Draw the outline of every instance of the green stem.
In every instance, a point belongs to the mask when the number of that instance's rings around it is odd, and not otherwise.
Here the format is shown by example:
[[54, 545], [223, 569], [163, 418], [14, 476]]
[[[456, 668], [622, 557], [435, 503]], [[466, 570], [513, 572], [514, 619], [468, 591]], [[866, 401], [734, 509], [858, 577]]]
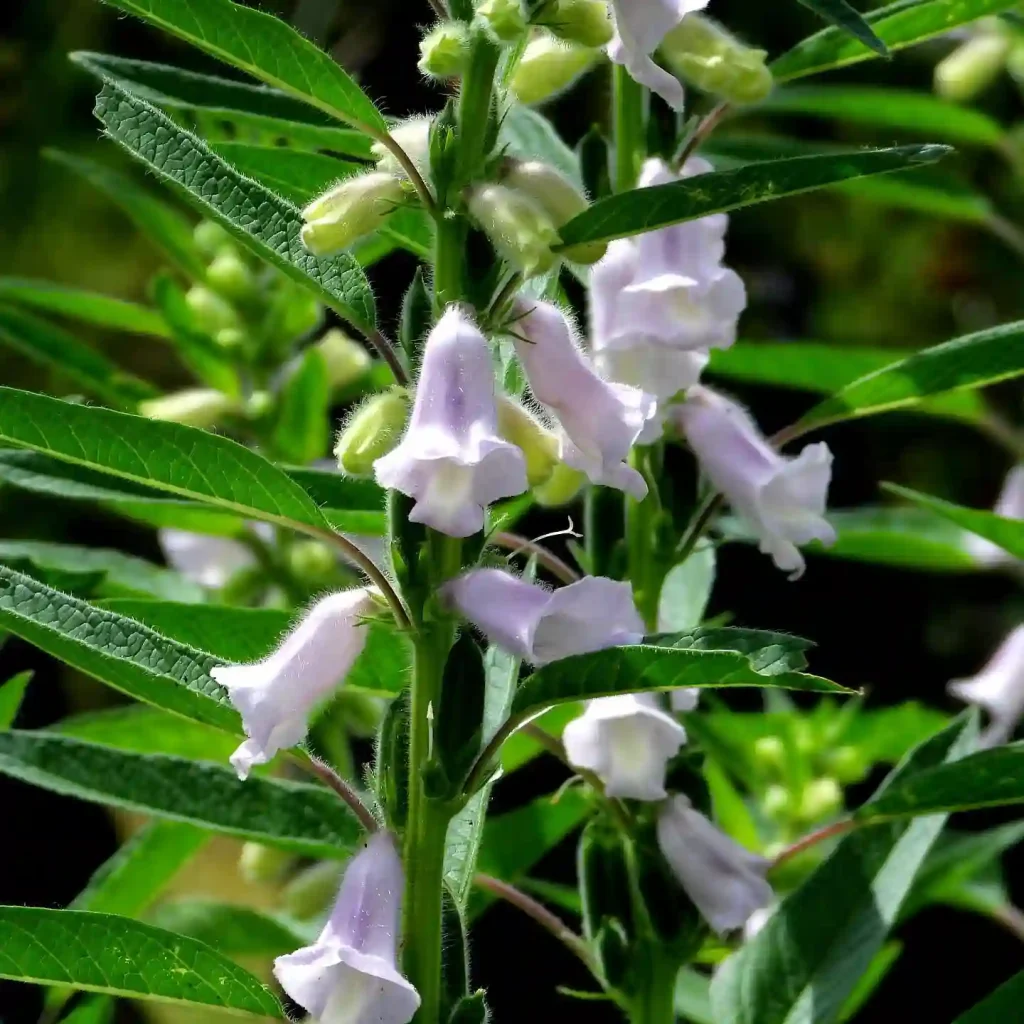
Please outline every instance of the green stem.
[[643, 972], [636, 996], [630, 1001], [629, 1018], [631, 1024], [675, 1024], [676, 1018], [674, 1003], [676, 980], [679, 964], [659, 947], [651, 947], [647, 956], [640, 959]]
[[435, 253], [433, 276], [433, 287], [436, 307], [439, 314], [451, 303], [460, 301], [463, 297], [463, 264], [466, 232], [463, 218], [450, 215], [439, 220], [436, 226]]
[[635, 447], [630, 456], [631, 465], [649, 481], [650, 490], [642, 502], [625, 496], [626, 538], [631, 581], [633, 585], [635, 603], [647, 630], [652, 632], [657, 629], [658, 607], [662, 585], [669, 566], [656, 552], [656, 528], [660, 510], [657, 494], [647, 468], [647, 450]]
[[472, 184], [483, 168], [491, 125], [493, 87], [501, 50], [482, 27], [475, 27], [470, 46], [469, 63], [463, 76], [458, 105], [458, 143], [457, 176], [460, 187]]
[[624, 67], [616, 64], [613, 68], [615, 168], [614, 190], [619, 193], [635, 187], [641, 160], [645, 150], [646, 120], [644, 89], [631, 78]]

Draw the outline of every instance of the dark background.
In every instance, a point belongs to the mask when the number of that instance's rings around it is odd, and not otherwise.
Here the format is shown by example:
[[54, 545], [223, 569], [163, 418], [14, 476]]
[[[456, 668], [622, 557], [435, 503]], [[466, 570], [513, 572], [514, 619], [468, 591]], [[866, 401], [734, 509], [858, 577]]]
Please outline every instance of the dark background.
[[[744, 336], [914, 347], [1024, 315], [1020, 260], [985, 235], [954, 224], [818, 193], [734, 214], [728, 260], [745, 276], [752, 299], [742, 331]], [[44, 277], [140, 301], [159, 258], [110, 204], [40, 156], [52, 145], [125, 164], [101, 139], [90, 113], [94, 84], [64, 59], [70, 49], [93, 49], [222, 73], [197, 52], [91, 0], [7, 0], [0, 19], [0, 273]], [[1021, 614], [1020, 586], [1007, 576], [918, 573], [813, 557], [804, 580], [793, 585], [752, 547], [724, 547], [711, 614], [729, 610], [738, 624], [786, 630], [818, 641], [812, 668], [847, 685], [869, 687], [871, 703], [888, 704], [912, 697], [952, 710], [943, 690], [947, 679], [973, 673]], [[843, 507], [879, 502], [878, 481], [888, 479], [980, 507], [992, 503], [1008, 463], [1006, 457], [968, 429], [922, 418], [887, 416], [827, 433], [837, 459], [831, 504]], [[70, 901], [116, 844], [113, 828], [105, 811], [0, 778], [0, 903], [60, 907]], [[902, 1020], [947, 1023], [1022, 965], [1021, 944], [991, 923], [958, 911], [933, 908], [899, 930], [907, 948], [873, 1006], [911, 1007]], [[443, 94], [423, 81], [415, 67], [418, 25], [430, 23], [428, 4], [401, 0], [304, 0], [274, 5], [330, 46], [392, 116], [436, 109]], [[489, 990], [499, 1024], [523, 1019], [612, 1021], [617, 1015], [600, 1004], [575, 1002], [554, 994], [556, 984], [586, 987], [587, 980], [552, 938], [501, 905], [488, 911], [474, 934], [474, 981]], [[152, 533], [100, 515], [0, 490], [0, 535], [46, 537], [111, 546], [158, 558]], [[37, 673], [18, 725], [40, 727], [107, 696], [14, 639], [0, 651], [0, 678], [31, 666]], [[710, 12], [774, 54], [816, 28], [813, 17], [793, 0], [779, 0], [768, 19], [762, 0], [714, 0]], [[932, 64], [950, 45], [940, 43], [845, 73], [845, 78], [928, 88]], [[993, 193], [1010, 217], [1021, 212], [1019, 190], [989, 155], [958, 155], [961, 170]], [[737, 389], [769, 432], [790, 422], [810, 404], [796, 392]], [[600, 109], [602, 76], [593, 74], [580, 95], [549, 110], [568, 140], [576, 141]], [[160, 349], [128, 341], [99, 339], [126, 367], [169, 384], [182, 383]], [[381, 308], [392, 317], [413, 269], [408, 257], [386, 259], [373, 273]], [[553, 766], [540, 761], [498, 790], [498, 809], [551, 790]], [[9, 1024], [34, 1021], [38, 1013], [36, 990], [0, 982], [0, 1019]], [[0, 350], [3, 383], [46, 389], [60, 385], [17, 356]], [[1021, 117], [1020, 98], [1007, 79], [984, 94], [983, 106], [1008, 124]], [[817, 122], [794, 123], [802, 136], [885, 143], [896, 140], [862, 130], [836, 135]], [[994, 395], [1005, 414], [1019, 421], [1020, 390], [1011, 384]], [[1024, 901], [1024, 855], [1007, 859], [1017, 902]], [[551, 874], [572, 872], [572, 845], [551, 855]], [[858, 1021], [882, 1019], [870, 1004]]]

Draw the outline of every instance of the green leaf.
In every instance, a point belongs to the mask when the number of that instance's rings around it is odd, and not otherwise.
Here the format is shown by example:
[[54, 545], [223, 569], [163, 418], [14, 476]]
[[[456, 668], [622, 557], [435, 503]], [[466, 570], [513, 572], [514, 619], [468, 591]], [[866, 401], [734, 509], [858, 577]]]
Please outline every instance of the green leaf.
[[758, 106], [758, 111], [806, 116], [832, 118], [875, 127], [911, 132], [954, 143], [999, 147], [1005, 143], [1006, 133], [997, 121], [977, 109], [944, 100], [931, 94], [914, 90], [852, 85], [792, 87], [776, 90]]
[[1, 907], [0, 912], [0, 977], [37, 984], [57, 984], [86, 990], [141, 999], [209, 1006], [283, 1019], [284, 1014], [276, 998], [256, 978], [202, 943], [141, 923], [113, 915], [23, 907]]
[[882, 483], [883, 489], [913, 502], [972, 533], [982, 537], [1006, 551], [1015, 558], [1024, 559], [1024, 521], [1001, 516], [986, 510], [978, 510], [965, 507], [891, 483]]
[[28, 577], [0, 565], [0, 627], [74, 667], [134, 697], [183, 716], [233, 732], [240, 732], [237, 714], [228, 705], [222, 689], [210, 678], [209, 671], [219, 661], [167, 638], [134, 621], [52, 589]]
[[11, 306], [0, 304], [0, 341], [28, 357], [65, 375], [84, 390], [116, 406], [132, 410], [139, 401], [156, 396], [159, 392], [154, 386], [122, 370], [104, 356], [63, 329]]
[[881, 174], [935, 162], [950, 152], [949, 146], [922, 145], [793, 158], [747, 165], [735, 169], [699, 175], [676, 182], [623, 193], [598, 201], [558, 231], [565, 246], [594, 241], [608, 241], [769, 200], [802, 193], [866, 175]]
[[189, 278], [201, 281], [205, 276], [205, 264], [194, 243], [191, 226], [187, 219], [177, 210], [138, 186], [133, 180], [100, 164], [61, 151], [47, 150], [44, 155], [75, 173], [105, 195], [129, 217], [143, 235], [159, 247], [170, 261]]
[[361, 827], [344, 803], [325, 787], [255, 776], [242, 781], [231, 768], [164, 755], [138, 755], [53, 733], [10, 731], [0, 734], [0, 773], [60, 794], [170, 820], [316, 857], [341, 858], [349, 854], [360, 841]]
[[140, 596], [192, 603], [204, 602], [207, 594], [202, 587], [177, 573], [137, 557], [113, 550], [39, 541], [14, 541], [0, 540], [0, 563], [17, 568], [25, 564], [43, 569], [64, 572], [85, 571], [102, 576], [98, 591], [102, 597]]
[[857, 40], [880, 56], [886, 56], [888, 52], [886, 46], [876, 35], [860, 13], [844, 0], [798, 0], [805, 6], [833, 25], [838, 29]]
[[841, 1023], [853, 1019], [868, 1001], [896, 964], [903, 951], [903, 943], [897, 940], [893, 940], [884, 944], [874, 957], [843, 1005], [838, 1019]]
[[529, 107], [519, 104], [513, 104], [507, 109], [502, 120], [499, 141], [506, 149], [509, 154], [527, 160], [540, 160], [554, 167], [577, 187], [582, 188], [582, 176], [578, 157], [561, 138], [549, 120], [540, 113]]
[[[900, 352], [892, 349], [800, 342], [769, 343], [745, 341], [728, 349], [713, 349], [708, 371], [713, 376], [750, 383], [771, 385], [818, 393], [830, 394], [861, 378], [891, 365]], [[979, 396], [970, 390], [936, 396], [909, 407], [908, 412], [976, 423], [984, 418], [985, 406]]]
[[[1015, 6], [1014, 0], [898, 0], [893, 4], [870, 12], [864, 18], [879, 39], [893, 52], [938, 35], [945, 34], [960, 26]], [[776, 81], [781, 82], [849, 65], [875, 56], [874, 51], [837, 28], [830, 27], [804, 40], [772, 63], [770, 68]]]
[[[526, 732], [521, 731], [515, 733], [504, 742], [501, 751], [502, 772], [506, 775], [529, 763], [547, 750]], [[557, 736], [561, 734], [566, 724], [582, 713], [583, 705], [577, 702], [570, 702], [553, 707], [532, 721], [547, 732]]]
[[178, 126], [158, 108], [133, 95], [111, 80], [105, 80], [93, 111], [112, 138], [164, 180], [173, 184], [201, 213], [218, 221], [241, 243], [289, 277], [311, 289], [323, 301], [364, 332], [373, 330], [375, 320], [374, 297], [365, 276], [353, 257], [345, 253], [331, 258], [315, 257], [303, 247], [300, 236], [302, 221], [300, 211], [265, 187], [239, 173], [196, 136]]
[[699, 626], [703, 618], [714, 585], [716, 573], [716, 558], [714, 546], [708, 542], [697, 547], [685, 561], [674, 566], [665, 577], [660, 596], [658, 614], [658, 629], [663, 632], [676, 632]]
[[278, 408], [272, 435], [273, 445], [287, 459], [301, 464], [315, 461], [325, 455], [330, 438], [331, 385], [325, 356], [314, 345], [307, 348], [280, 390]]
[[310, 200], [326, 191], [341, 179], [365, 168], [364, 164], [341, 160], [318, 153], [290, 149], [278, 146], [258, 146], [246, 143], [227, 142], [212, 144], [212, 150], [242, 172], [256, 179], [278, 194], [299, 206], [307, 204]]
[[97, 293], [82, 290], [47, 281], [0, 276], [0, 299], [108, 329], [167, 338], [171, 335], [167, 326], [160, 314], [146, 307]]
[[923, 350], [867, 375], [847, 385], [804, 415], [795, 425], [802, 432], [839, 422], [915, 405], [924, 398], [945, 392], [956, 392], [983, 387], [1024, 373], [1024, 322], [1015, 322], [969, 335]]
[[681, 969], [677, 977], [675, 992], [675, 1008], [678, 1015], [691, 1024], [717, 1024], [711, 1012], [710, 991], [710, 978], [692, 967], [686, 966]]
[[42, 395], [0, 387], [0, 440], [37, 451], [87, 468], [99, 470], [145, 486], [151, 486], [185, 498], [207, 502], [253, 518], [289, 525], [297, 523], [323, 530], [327, 524], [316, 505], [302, 489], [267, 460], [232, 440], [195, 428], [65, 402]]
[[81, 1000], [62, 1020], [62, 1024], [109, 1024], [113, 1017], [114, 1007], [114, 1001], [107, 997], [97, 996]]
[[303, 930], [291, 921], [245, 906], [195, 899], [187, 899], [167, 903], [160, 907], [154, 916], [154, 923], [175, 933], [185, 935], [209, 945], [225, 955], [267, 958], [289, 953], [313, 941], [316, 935]]
[[[939, 815], [906, 824], [859, 830], [844, 838], [831, 854], [797, 890], [785, 898], [760, 932], [729, 957], [716, 973], [711, 986], [712, 1007], [717, 1024], [813, 1024], [835, 1020], [858, 981], [882, 947], [921, 866], [946, 821]], [[939, 763], [964, 756], [975, 744], [975, 719], [959, 720], [912, 752], [883, 785], [882, 792]]]
[[1024, 999], [1024, 969], [1013, 976], [970, 1010], [956, 1019], [953, 1024], [1008, 1024], [1019, 1011]]
[[171, 66], [84, 51], [69, 54], [72, 61], [96, 76], [106, 76], [119, 81], [130, 91], [165, 109], [173, 110], [177, 118], [190, 119], [204, 136], [256, 142], [262, 145], [279, 145], [283, 139], [291, 146], [327, 150], [366, 161], [372, 160], [371, 141], [363, 132], [337, 127], [335, 119], [279, 90], [194, 72]]
[[13, 723], [21, 706], [28, 685], [34, 673], [30, 669], [12, 677], [0, 686], [0, 729], [9, 729]]
[[321, 509], [322, 513], [336, 529], [362, 535], [381, 536], [386, 532], [385, 513], [386, 492], [373, 481], [347, 477], [336, 471], [305, 467], [286, 467], [287, 475], [306, 491]]
[[217, 59], [240, 69], [256, 78], [370, 134], [379, 135], [387, 130], [386, 122], [370, 99], [346, 73], [334, 58], [317, 47], [281, 20], [269, 14], [225, 0], [104, 0], [111, 4], [189, 42]]

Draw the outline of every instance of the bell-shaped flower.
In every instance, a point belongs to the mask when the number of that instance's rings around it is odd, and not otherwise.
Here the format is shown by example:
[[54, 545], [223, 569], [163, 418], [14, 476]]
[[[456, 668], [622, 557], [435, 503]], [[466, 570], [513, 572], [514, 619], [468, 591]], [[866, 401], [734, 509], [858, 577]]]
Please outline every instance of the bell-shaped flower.
[[742, 929], [754, 913], [773, 902], [773, 892], [765, 877], [770, 862], [738, 844], [693, 807], [685, 795], [676, 795], [659, 810], [657, 832], [660, 849], [683, 889], [714, 931], [720, 935]]
[[232, 754], [231, 761], [240, 777], [245, 779], [254, 765], [266, 763], [279, 751], [299, 743], [306, 735], [310, 714], [343, 680], [365, 645], [367, 627], [363, 620], [372, 607], [371, 590], [360, 588], [330, 594], [316, 602], [274, 652], [261, 661], [243, 665], [219, 666], [211, 669], [210, 675], [226, 689], [232, 704], [239, 711], [248, 739]]
[[642, 501], [647, 492], [647, 486], [641, 475], [626, 463], [631, 448], [657, 410], [654, 398], [635, 387], [604, 381], [579, 348], [573, 330], [564, 314], [553, 304], [521, 299], [517, 305], [514, 327], [517, 353], [526, 373], [534, 398], [556, 417], [564, 435], [561, 456], [568, 465], [587, 474], [592, 481], [621, 489]]
[[954, 696], [968, 703], [982, 707], [990, 717], [990, 723], [982, 738], [986, 745], [996, 745], [1007, 741], [1024, 715], [1024, 624], [1014, 629], [1003, 642], [985, 667], [974, 677], [950, 681], [948, 691]]
[[400, 973], [397, 962], [398, 935], [404, 882], [402, 864], [391, 835], [378, 831], [347, 865], [335, 904], [325, 927], [313, 944], [276, 959], [273, 973], [288, 996], [305, 1009], [318, 1024], [408, 1024], [420, 1006], [420, 996], [411, 983]]
[[651, 801], [667, 797], [665, 783], [667, 764], [685, 741], [686, 735], [682, 726], [661, 708], [655, 695], [648, 693], [630, 693], [589, 700], [583, 714], [567, 724], [563, 732], [563, 742], [569, 764], [594, 772], [604, 784], [607, 796]]
[[806, 566], [798, 547], [813, 540], [832, 545], [837, 535], [824, 517], [833, 456], [825, 443], [808, 444], [796, 458], [783, 457], [768, 444], [749, 415], [741, 406], [700, 385], [690, 390], [684, 403], [673, 410], [679, 425], [706, 475], [760, 539], [760, 550], [770, 555], [778, 568], [790, 573], [790, 580], [801, 576]]
[[499, 436], [492, 358], [485, 338], [461, 309], [451, 305], [430, 333], [424, 348], [421, 371], [408, 427], [399, 445], [374, 464], [377, 483], [416, 499], [409, 519], [454, 537], [468, 537], [484, 528], [484, 508], [495, 500], [521, 494], [528, 488], [524, 455], [519, 449]]
[[[188, 579], [205, 587], [220, 589], [237, 572], [255, 565], [257, 559], [252, 549], [239, 541], [225, 537], [209, 536], [171, 528], [159, 529], [157, 537], [159, 545], [168, 564]], [[264, 523], [252, 523], [249, 527], [260, 540], [270, 543], [273, 539], [273, 527]]]
[[563, 658], [616, 646], [640, 643], [644, 634], [644, 626], [634, 604], [630, 585], [605, 578], [589, 576], [553, 591], [498, 569], [480, 568], [445, 584], [441, 591], [442, 598], [496, 645], [534, 665], [543, 665]]
[[[1006, 478], [1001, 492], [993, 510], [996, 515], [1009, 519], [1024, 520], [1024, 465], [1018, 465], [1011, 470]], [[965, 543], [968, 551], [976, 561], [985, 566], [1013, 565], [1019, 562], [1009, 552], [988, 540], [970, 532], [966, 537]]]
[[611, 0], [616, 32], [607, 49], [608, 55], [612, 61], [624, 66], [633, 79], [658, 94], [675, 110], [683, 110], [683, 87], [677, 79], [654, 62], [652, 56], [666, 35], [681, 22], [686, 15], [705, 8], [709, 0]]

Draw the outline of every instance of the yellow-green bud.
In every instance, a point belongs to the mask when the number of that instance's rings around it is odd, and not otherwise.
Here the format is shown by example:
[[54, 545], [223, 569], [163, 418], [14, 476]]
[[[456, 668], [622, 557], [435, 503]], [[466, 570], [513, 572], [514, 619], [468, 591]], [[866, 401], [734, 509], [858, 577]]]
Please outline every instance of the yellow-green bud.
[[523, 12], [521, 0], [486, 0], [477, 9], [477, 15], [487, 23], [499, 41], [509, 43], [517, 41], [527, 31], [527, 23]]
[[206, 279], [211, 288], [229, 300], [243, 301], [251, 298], [256, 290], [255, 277], [250, 268], [234, 250], [226, 248], [217, 254], [207, 269]]
[[288, 552], [288, 566], [295, 578], [308, 583], [316, 584], [330, 577], [337, 568], [337, 561], [331, 549], [321, 542], [314, 540], [298, 540], [292, 544]]
[[526, 195], [503, 185], [488, 184], [471, 189], [468, 199], [469, 210], [498, 252], [527, 277], [544, 273], [553, 267], [558, 260], [551, 248], [559, 243], [559, 236], [549, 217], [542, 208]]
[[317, 916], [329, 906], [336, 897], [344, 866], [340, 861], [321, 861], [305, 869], [296, 875], [284, 888], [281, 895], [283, 907], [291, 915], [300, 920], [306, 920]]
[[699, 14], [688, 14], [663, 40], [660, 51], [666, 63], [676, 75], [700, 89], [736, 104], [754, 103], [766, 98], [773, 86], [773, 78], [766, 64], [766, 51], [746, 46], [714, 21]]
[[764, 736], [754, 742], [753, 753], [756, 764], [761, 768], [772, 774], [781, 775], [785, 767], [786, 761], [786, 754], [784, 744], [778, 736]]
[[263, 390], [257, 390], [250, 395], [245, 406], [245, 412], [247, 417], [252, 420], [258, 420], [268, 416], [273, 412], [275, 403], [273, 395], [269, 391]]
[[842, 783], [849, 784], [860, 781], [866, 774], [869, 766], [865, 757], [857, 747], [850, 745], [843, 745], [830, 752], [825, 759], [829, 773]]
[[323, 307], [312, 294], [285, 281], [274, 300], [271, 313], [271, 320], [275, 341], [288, 345], [296, 338], [304, 336], [320, 326], [323, 319]]
[[497, 402], [499, 433], [504, 439], [519, 447], [525, 457], [528, 483], [530, 487], [537, 487], [549, 480], [558, 462], [559, 444], [557, 436], [545, 427], [527, 408], [510, 398], [503, 396]]
[[465, 70], [469, 57], [470, 42], [468, 27], [460, 22], [442, 22], [434, 27], [422, 40], [420, 44], [421, 57], [417, 65], [424, 74], [434, 78], [445, 79], [459, 77]]
[[301, 232], [302, 242], [309, 251], [319, 256], [332, 255], [347, 249], [357, 241], [379, 228], [402, 201], [405, 195], [402, 180], [391, 174], [375, 171], [345, 179], [302, 211], [305, 222]]
[[239, 860], [239, 871], [245, 880], [252, 883], [263, 883], [276, 882], [284, 876], [297, 859], [294, 854], [278, 849], [253, 842], [246, 842], [242, 848]]
[[339, 390], [357, 381], [369, 371], [372, 361], [366, 349], [339, 328], [332, 328], [316, 343], [316, 347], [324, 357], [332, 390]]
[[[583, 193], [553, 167], [541, 161], [522, 161], [511, 159], [505, 163], [503, 179], [504, 184], [527, 195], [543, 209], [557, 229], [588, 208], [589, 203]], [[564, 258], [583, 264], [591, 264], [601, 259], [605, 254], [607, 247], [604, 243], [583, 243], [564, 250]]]
[[193, 315], [197, 327], [208, 334], [214, 335], [219, 331], [226, 328], [237, 328], [239, 324], [238, 316], [232, 305], [211, 289], [202, 285], [195, 285], [186, 293], [186, 303]]
[[573, 501], [587, 482], [587, 478], [585, 474], [568, 466], [560, 461], [555, 466], [548, 480], [541, 485], [533, 489], [533, 497], [540, 506], [551, 508], [563, 506]]
[[202, 428], [212, 428], [229, 416], [242, 413], [243, 409], [238, 400], [217, 390], [196, 388], [183, 390], [154, 399], [140, 402], [138, 408], [139, 414], [150, 419], [166, 421]]
[[800, 798], [798, 814], [803, 821], [810, 823], [832, 816], [842, 807], [843, 801], [842, 789], [834, 778], [824, 777], [813, 780], [806, 785]]
[[1006, 64], [1012, 45], [1011, 40], [1000, 32], [992, 31], [977, 35], [961, 45], [935, 66], [934, 83], [936, 92], [942, 97], [951, 101], [964, 102], [974, 98], [995, 81]]
[[404, 429], [408, 413], [408, 397], [404, 391], [396, 388], [370, 397], [356, 409], [339, 435], [334, 451], [341, 469], [351, 476], [371, 476], [375, 461], [389, 453], [398, 443]]
[[230, 234], [216, 222], [203, 220], [194, 227], [193, 238], [196, 246], [202, 254], [208, 258], [214, 258], [224, 247], [233, 247], [233, 240]]
[[[390, 135], [398, 145], [408, 156], [421, 175], [426, 176], [429, 166], [430, 133], [433, 119], [429, 116], [417, 116], [408, 119], [390, 128]], [[378, 170], [401, 177], [405, 175], [405, 170], [391, 151], [382, 142], [375, 142], [371, 147]]]
[[240, 328], [234, 327], [230, 327], [218, 330], [214, 336], [215, 343], [227, 352], [232, 353], [241, 351], [246, 345], [248, 337], [245, 331]]
[[785, 787], [780, 785], [771, 785], [766, 790], [761, 802], [761, 809], [767, 818], [777, 821], [784, 819], [790, 812], [792, 804], [791, 796]]
[[525, 104], [539, 104], [561, 93], [594, 64], [600, 55], [599, 50], [564, 43], [543, 32], [528, 43], [508, 85], [519, 101]]
[[607, 0], [551, 0], [544, 8], [537, 22], [545, 27], [553, 34], [567, 41], [595, 48], [602, 47], [611, 41], [614, 33]]

